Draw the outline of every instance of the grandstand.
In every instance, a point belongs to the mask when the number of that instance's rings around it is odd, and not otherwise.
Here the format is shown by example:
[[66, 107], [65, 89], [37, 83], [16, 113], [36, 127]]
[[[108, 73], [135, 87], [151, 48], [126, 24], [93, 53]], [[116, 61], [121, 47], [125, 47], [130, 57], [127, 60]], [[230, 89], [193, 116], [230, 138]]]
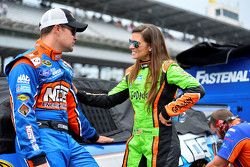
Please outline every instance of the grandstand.
[[66, 0], [52, 0], [55, 2], [62, 4], [66, 4], [77, 5], [77, 7], [87, 10], [91, 10], [97, 12], [103, 13], [114, 16], [131, 20], [134, 20], [145, 23], [152, 23], [158, 26], [177, 31], [182, 32], [185, 34], [192, 35], [197, 38], [207, 39], [211, 39], [221, 43], [225, 42], [230, 43], [236, 41], [241, 44], [248, 43], [250, 42], [250, 30], [244, 28], [239, 26], [235, 25], [206, 16], [201, 15], [196, 13], [172, 6], [163, 2], [159, 0], [142, 0], [138, 1], [130, 0], [87, 0], [83, 1], [79, 0], [72, 1]]
[[[123, 36], [123, 40], [119, 40], [114, 38], [109, 37], [111, 33], [115, 27], [110, 26], [103, 23], [97, 23], [86, 20], [89, 25], [89, 27], [85, 33], [78, 35], [78, 42], [73, 52], [68, 54], [70, 56], [65, 56], [65, 59], [69, 61], [73, 65], [74, 62], [92, 65], [92, 71], [96, 71], [95, 67], [99, 71], [95, 77], [99, 78], [102, 73], [102, 69], [107, 69], [103, 67], [110, 67], [112, 72], [114, 70], [123, 71], [118, 74], [122, 76], [124, 69], [133, 63], [133, 61], [129, 56], [128, 45], [125, 41], [126, 37], [128, 39], [130, 34], [124, 30], [119, 31], [115, 29], [120, 36]], [[2, 64], [1, 71], [2, 72], [5, 64], [12, 59], [19, 53], [21, 53], [33, 46], [35, 41], [39, 37], [39, 33], [38, 24], [39, 20], [46, 9], [38, 8], [12, 3], [8, 3], [8, 13], [6, 17], [0, 18], [0, 39], [1, 37], [0, 44], [1, 60]], [[102, 31], [94, 27], [105, 27]], [[88, 73], [81, 75], [85, 76], [89, 74]], [[114, 73], [113, 77], [118, 78]]]
[[[99, 78], [113, 80], [119, 80], [123, 74], [125, 69], [133, 63], [128, 48], [128, 40], [131, 33], [123, 27], [118, 27], [114, 24], [106, 22], [103, 20], [94, 20], [90, 18], [82, 16], [77, 17], [89, 25], [87, 30], [83, 33], [81, 33], [77, 36], [78, 40], [77, 44], [73, 52], [68, 54], [64, 59], [65, 59], [71, 63], [73, 67], [79, 67], [75, 69], [76, 76], [84, 76], [94, 78]], [[0, 27], [1, 31], [0, 35], [1, 39], [0, 41], [1, 61], [3, 63], [1, 70], [2, 72], [5, 65], [18, 54], [33, 46], [34, 42], [39, 36], [38, 22], [42, 15], [47, 9], [45, 8], [25, 5], [20, 3], [8, 2], [8, 16], [0, 18]], [[174, 56], [181, 51], [180, 48], [183, 50], [191, 47], [191, 45], [182, 41], [173, 39], [166, 39], [169, 49], [170, 55]], [[106, 72], [112, 73], [107, 76]]]
[[[228, 24], [206, 18], [193, 13], [154, 1], [143, 0], [136, 3], [131, 3], [123, 0], [109, 1], [94, 0], [78, 1], [67, 1], [62, 0], [58, 1], [53, 1], [63, 5], [76, 13], [78, 18], [89, 25], [87, 30], [83, 33], [78, 34], [75, 48], [72, 53], [67, 53], [64, 59], [71, 63], [75, 71], [76, 76], [81, 76], [111, 80], [119, 80], [123, 74], [125, 69], [135, 61], [130, 58], [130, 52], [128, 49], [128, 40], [131, 34], [126, 25], [117, 26], [114, 22], [125, 17], [128, 20], [138, 21], [155, 24], [161, 27], [166, 37], [166, 44], [171, 57], [175, 57], [178, 53], [191, 47], [199, 41], [189, 40], [185, 38], [191, 31], [184, 27], [189, 23], [194, 26], [192, 32], [198, 37], [202, 37], [203, 40], [208, 38], [215, 39], [208, 34], [215, 34], [216, 30], [221, 31], [221, 28], [216, 29], [215, 26], [230, 27], [225, 30], [225, 35], [229, 38], [231, 34], [231, 29], [235, 31], [240, 30], [238, 36], [242, 37], [242, 33], [246, 36], [250, 34], [248, 31], [238, 27], [228, 25]], [[0, 61], [2, 65], [0, 69], [0, 73], [3, 72], [4, 65], [18, 54], [33, 46], [35, 41], [39, 37], [38, 22], [42, 15], [48, 8], [56, 4], [49, 0], [43, 0], [43, 5], [32, 6], [24, 4], [17, 0], [11, 0], [7, 2], [8, 8], [8, 14], [4, 17], [0, 17]], [[169, 29], [171, 29], [184, 32], [183, 39], [179, 39], [169, 34]], [[203, 23], [215, 24], [208, 33], [204, 27], [194, 28], [198, 21], [203, 25]], [[108, 22], [103, 19], [95, 17], [97, 12], [99, 15], [106, 14], [113, 18]], [[218, 32], [217, 40], [221, 41], [225, 39], [223, 32]], [[92, 15], [88, 15], [88, 11], [92, 11]], [[174, 15], [175, 21], [171, 20]], [[128, 10], [135, 14], [132, 15]], [[250, 38], [241, 38], [241, 40], [246, 39]], [[204, 30], [204, 34], [201, 34]]]

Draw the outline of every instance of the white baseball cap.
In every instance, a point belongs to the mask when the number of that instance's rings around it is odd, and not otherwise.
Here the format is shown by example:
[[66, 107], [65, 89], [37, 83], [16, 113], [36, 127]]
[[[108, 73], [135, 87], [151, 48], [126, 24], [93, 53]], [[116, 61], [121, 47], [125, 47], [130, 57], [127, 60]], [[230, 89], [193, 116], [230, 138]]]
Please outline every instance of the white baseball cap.
[[76, 28], [77, 33], [78, 32], [82, 32], [85, 31], [88, 25], [84, 23], [81, 23], [76, 20], [73, 15], [69, 10], [60, 8], [53, 8], [55, 9], [51, 9], [44, 13], [39, 23], [39, 29], [41, 30], [44, 28], [54, 25], [65, 24], [71, 27]]

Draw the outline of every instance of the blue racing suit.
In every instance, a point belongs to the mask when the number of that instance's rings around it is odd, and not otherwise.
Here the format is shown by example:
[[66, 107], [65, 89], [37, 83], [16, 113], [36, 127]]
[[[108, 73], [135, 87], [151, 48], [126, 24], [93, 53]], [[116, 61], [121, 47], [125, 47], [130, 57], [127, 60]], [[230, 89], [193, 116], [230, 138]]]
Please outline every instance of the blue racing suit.
[[72, 85], [73, 71], [69, 64], [61, 59], [62, 53], [54, 50], [43, 43], [42, 40], [38, 40], [34, 48], [29, 50], [24, 53], [19, 55], [7, 65], [5, 70], [9, 84], [10, 98], [12, 109], [13, 122], [15, 126], [16, 134], [16, 151], [24, 166], [30, 166], [42, 164], [47, 161], [52, 166], [58, 166], [62, 167], [71, 166], [85, 166], [93, 167], [98, 166], [96, 162], [83, 146], [76, 142], [68, 133], [68, 128], [85, 140], [96, 141], [99, 137], [96, 131], [82, 113], [75, 95]]
[[228, 129], [224, 138], [223, 143], [217, 155], [233, 164], [234, 167], [249, 167], [250, 165], [250, 133], [249, 135], [250, 127], [250, 123], [244, 123], [236, 124], [234, 121], [232, 122], [233, 126]]

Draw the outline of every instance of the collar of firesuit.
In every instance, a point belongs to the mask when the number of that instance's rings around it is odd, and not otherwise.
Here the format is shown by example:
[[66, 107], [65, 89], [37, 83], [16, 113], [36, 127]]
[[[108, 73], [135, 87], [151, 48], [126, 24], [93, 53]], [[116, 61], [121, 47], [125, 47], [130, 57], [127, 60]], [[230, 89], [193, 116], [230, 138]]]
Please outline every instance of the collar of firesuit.
[[149, 67], [150, 61], [151, 60], [144, 61], [140, 60], [139, 64], [140, 62], [140, 67], [143, 69]]
[[58, 51], [57, 51], [43, 43], [44, 42], [40, 39], [39, 38], [36, 42], [36, 47], [38, 50], [42, 50], [42, 52], [50, 57], [51, 59], [55, 61], [55, 60], [57, 61], [61, 59], [62, 57], [62, 52]]

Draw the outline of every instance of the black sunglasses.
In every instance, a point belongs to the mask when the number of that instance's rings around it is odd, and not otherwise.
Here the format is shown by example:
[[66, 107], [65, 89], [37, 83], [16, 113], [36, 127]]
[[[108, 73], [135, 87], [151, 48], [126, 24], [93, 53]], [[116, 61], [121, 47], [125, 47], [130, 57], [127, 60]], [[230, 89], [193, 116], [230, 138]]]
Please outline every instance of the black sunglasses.
[[64, 24], [59, 25], [61, 26], [69, 30], [70, 30], [72, 35], [75, 36], [76, 32], [76, 28], [74, 28]]
[[139, 47], [140, 43], [139, 41], [129, 39], [129, 47], [132, 43], [134, 47], [137, 48]]

